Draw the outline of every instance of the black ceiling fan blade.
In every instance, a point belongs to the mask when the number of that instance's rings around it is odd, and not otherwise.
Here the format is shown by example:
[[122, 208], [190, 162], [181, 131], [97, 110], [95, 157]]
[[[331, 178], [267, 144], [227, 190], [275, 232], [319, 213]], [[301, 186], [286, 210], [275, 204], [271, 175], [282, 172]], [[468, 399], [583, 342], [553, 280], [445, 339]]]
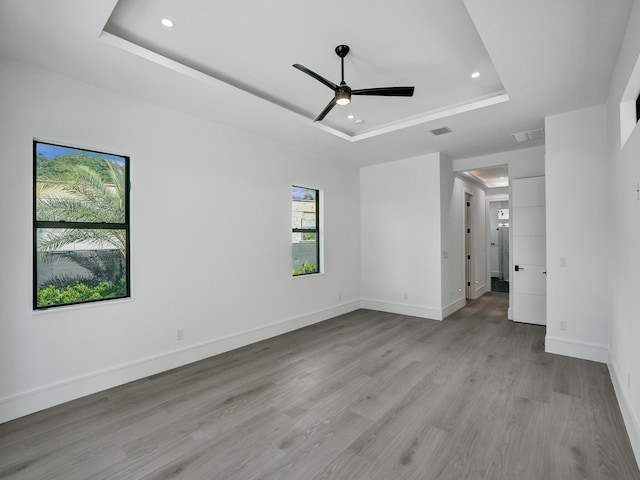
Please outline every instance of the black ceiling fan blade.
[[322, 121], [325, 117], [332, 109], [336, 104], [337, 104], [335, 96], [332, 100], [316, 118], [314, 122]]
[[322, 83], [328, 87], [335, 91], [339, 88], [336, 84], [326, 79], [318, 74], [299, 64], [293, 64], [292, 66], [297, 69], [303, 72]]
[[361, 95], [384, 96], [394, 96], [409, 97], [413, 96], [415, 86], [404, 86], [402, 87], [387, 87], [373, 88], [352, 90], [351, 93], [353, 95]]

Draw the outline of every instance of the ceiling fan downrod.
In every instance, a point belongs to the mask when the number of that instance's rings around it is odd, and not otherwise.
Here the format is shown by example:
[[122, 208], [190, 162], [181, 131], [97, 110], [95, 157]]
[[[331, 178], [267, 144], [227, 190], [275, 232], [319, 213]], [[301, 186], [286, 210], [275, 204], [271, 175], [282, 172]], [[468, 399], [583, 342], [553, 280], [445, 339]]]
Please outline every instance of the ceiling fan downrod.
[[344, 76], [344, 59], [349, 52], [350, 48], [346, 45], [338, 45], [335, 49], [336, 54], [340, 57], [341, 61], [341, 85], [345, 85]]

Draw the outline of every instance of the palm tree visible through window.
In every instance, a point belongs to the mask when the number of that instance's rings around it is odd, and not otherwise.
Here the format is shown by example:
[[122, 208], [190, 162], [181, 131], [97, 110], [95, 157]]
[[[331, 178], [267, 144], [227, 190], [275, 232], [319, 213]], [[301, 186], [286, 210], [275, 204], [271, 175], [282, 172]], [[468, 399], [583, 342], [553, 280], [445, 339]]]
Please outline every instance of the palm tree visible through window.
[[34, 188], [34, 308], [40, 308], [129, 296], [128, 157], [113, 155], [38, 142], [34, 142], [35, 183]]

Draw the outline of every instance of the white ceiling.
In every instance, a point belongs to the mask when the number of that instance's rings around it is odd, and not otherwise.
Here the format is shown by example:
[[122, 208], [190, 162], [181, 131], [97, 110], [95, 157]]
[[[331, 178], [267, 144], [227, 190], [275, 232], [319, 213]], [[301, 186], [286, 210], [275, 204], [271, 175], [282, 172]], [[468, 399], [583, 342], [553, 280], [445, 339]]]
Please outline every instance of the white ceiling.
[[496, 188], [507, 187], [509, 184], [509, 179], [508, 166], [504, 165], [503, 165], [474, 169], [462, 172], [462, 174], [474, 180], [489, 189]]
[[[322, 123], [353, 138], [391, 124], [404, 123], [426, 115], [487, 100], [506, 93], [461, 0], [406, 1], [403, 5], [362, 0], [336, 3], [308, 2], [301, 11], [299, 0], [281, 0], [275, 9], [272, 2], [229, 2], [225, 4], [203, 0], [120, 0], [105, 27], [106, 31], [130, 42], [194, 68], [313, 120], [333, 97], [333, 92], [317, 81], [292, 68], [292, 63], [300, 63], [337, 84], [341, 81], [340, 61], [335, 51], [336, 45], [348, 43], [350, 51], [345, 60], [345, 81], [354, 88], [414, 85], [417, 90], [413, 98], [358, 97], [347, 107], [335, 108]], [[170, 29], [162, 26], [159, 19], [170, 17], [176, 25]], [[477, 79], [470, 78], [474, 71], [482, 73]], [[336, 20], [336, 11], [340, 11], [341, 20]], [[356, 124], [356, 118], [365, 122]]]
[[[517, 143], [511, 134], [544, 127], [544, 116], [604, 103], [633, 0], [404, 0], [394, 1], [367, 0], [308, 2], [291, 0], [226, 2], [199, 0], [0, 0], [0, 53], [121, 93], [284, 142], [317, 153], [363, 166], [438, 151], [454, 160], [543, 144], [544, 139]], [[406, 98], [356, 96], [348, 107], [336, 106], [323, 122], [312, 121], [334, 95], [327, 87], [290, 66], [298, 62], [334, 82], [340, 82], [340, 62], [333, 49], [341, 43], [352, 47], [345, 61], [345, 81], [353, 88], [415, 85], [415, 96]], [[428, 131], [447, 125], [453, 132], [436, 137]], [[170, 30], [159, 23], [164, 16], [174, 20], [177, 26]], [[470, 76], [475, 70], [482, 74], [475, 80]]]

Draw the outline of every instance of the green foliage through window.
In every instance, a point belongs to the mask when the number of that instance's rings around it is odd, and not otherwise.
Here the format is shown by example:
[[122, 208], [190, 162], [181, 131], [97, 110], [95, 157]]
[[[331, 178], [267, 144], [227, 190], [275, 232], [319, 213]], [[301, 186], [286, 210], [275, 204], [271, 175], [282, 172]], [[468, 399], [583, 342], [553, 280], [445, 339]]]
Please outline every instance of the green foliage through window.
[[46, 287], [38, 288], [37, 295], [37, 302], [40, 307], [77, 303], [110, 298], [122, 297], [126, 295], [126, 284], [124, 279], [120, 279], [115, 285], [110, 282], [103, 282], [92, 288], [80, 282], [76, 282], [63, 288], [58, 288], [52, 284]]
[[302, 275], [312, 273], [316, 273], [318, 272], [316, 263], [310, 264], [309, 262], [305, 262], [302, 267], [297, 269], [295, 268], [291, 271], [294, 276], [298, 275]]

